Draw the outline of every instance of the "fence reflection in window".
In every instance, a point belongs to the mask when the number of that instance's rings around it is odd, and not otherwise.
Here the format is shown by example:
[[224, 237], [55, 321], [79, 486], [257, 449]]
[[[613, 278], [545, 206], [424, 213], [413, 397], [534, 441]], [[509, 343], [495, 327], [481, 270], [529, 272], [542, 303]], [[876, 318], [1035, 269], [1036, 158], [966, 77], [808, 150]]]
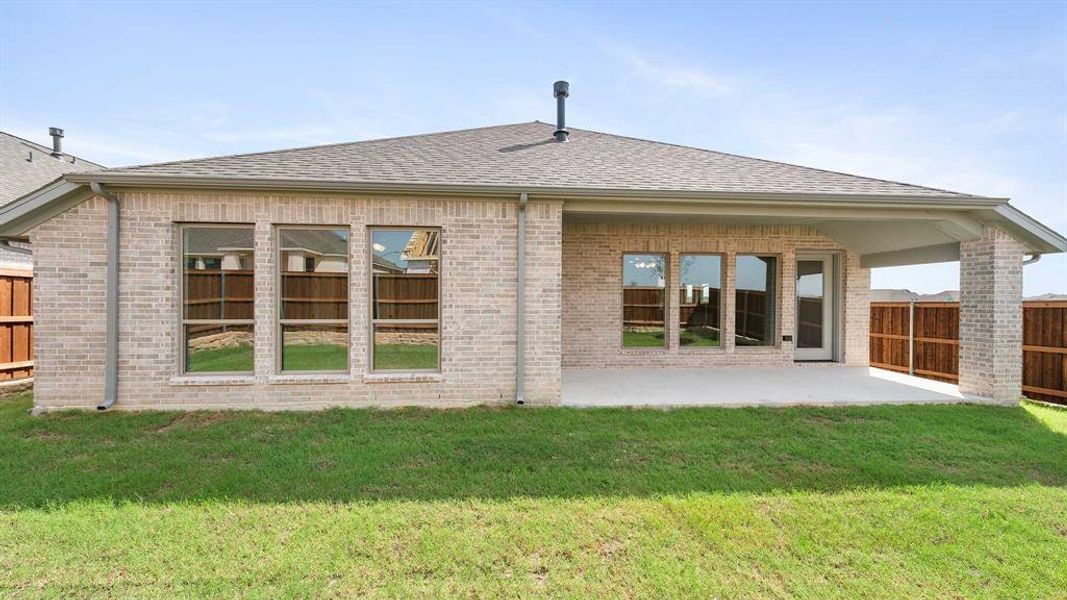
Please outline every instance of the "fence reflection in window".
[[667, 261], [664, 254], [624, 254], [622, 267], [623, 289], [622, 346], [627, 347], [662, 347], [666, 346], [665, 327], [665, 313]]
[[249, 373], [254, 370], [254, 277], [253, 228], [249, 226], [181, 226], [182, 257], [182, 348], [184, 373], [210, 372]]
[[735, 330], [735, 342], [737, 346], [772, 346], [776, 344], [776, 308], [777, 258], [773, 256], [738, 255], [736, 259]]
[[440, 291], [439, 286], [441, 238], [441, 230], [426, 228], [373, 228], [371, 232], [372, 288], [372, 368], [376, 371], [436, 371], [440, 365]]
[[344, 372], [348, 370], [349, 343], [348, 326], [348, 312], [349, 230], [345, 228], [287, 228], [278, 229], [278, 253], [281, 276], [279, 310], [280, 370], [284, 372], [302, 371], [309, 372]]

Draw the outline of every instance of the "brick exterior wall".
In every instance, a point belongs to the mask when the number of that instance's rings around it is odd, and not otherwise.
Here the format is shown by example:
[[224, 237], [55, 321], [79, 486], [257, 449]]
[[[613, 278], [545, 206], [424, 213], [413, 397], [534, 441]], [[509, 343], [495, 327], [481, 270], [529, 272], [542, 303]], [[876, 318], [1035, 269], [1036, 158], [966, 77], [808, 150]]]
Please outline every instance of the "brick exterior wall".
[[[794, 343], [781, 341], [782, 335], [795, 335], [795, 263], [797, 251], [831, 251], [837, 253], [841, 267], [841, 292], [842, 361], [848, 365], [866, 365], [868, 361], [869, 299], [870, 271], [860, 267], [859, 257], [835, 241], [807, 226], [735, 226], [704, 224], [656, 224], [565, 220], [563, 230], [563, 367], [570, 368], [687, 367], [743, 365], [748, 366], [782, 366], [794, 364]], [[669, 253], [667, 330], [668, 348], [622, 348], [622, 255], [626, 253]], [[722, 253], [725, 273], [722, 292], [722, 346], [715, 348], [680, 348], [677, 339], [679, 300], [676, 290], [681, 253]], [[778, 256], [778, 345], [773, 347], [738, 347], [734, 345], [735, 256], [754, 253]]]
[[987, 227], [980, 239], [961, 243], [960, 278], [959, 365], [959, 384], [961, 393], [987, 398], [999, 404], [1016, 405], [1021, 395], [1022, 361], [1022, 283], [1024, 246], [1005, 232], [995, 227]]
[[[135, 192], [121, 193], [119, 371], [117, 408], [249, 408], [274, 409], [362, 406], [507, 404], [513, 400], [515, 385], [515, 293], [517, 200], [448, 199], [320, 194], [181, 192]], [[103, 397], [105, 332], [106, 201], [95, 197], [34, 229], [30, 236], [35, 248], [36, 405], [44, 409], [95, 406]], [[253, 223], [255, 230], [255, 374], [250, 376], [183, 376], [178, 372], [180, 345], [179, 244], [177, 223]], [[350, 226], [350, 373], [339, 375], [275, 375], [276, 261], [274, 226], [304, 224]], [[442, 227], [441, 326], [441, 374], [369, 374], [367, 225], [426, 226]], [[530, 404], [554, 404], [560, 399], [561, 202], [532, 201], [528, 207], [526, 322], [526, 398]]]

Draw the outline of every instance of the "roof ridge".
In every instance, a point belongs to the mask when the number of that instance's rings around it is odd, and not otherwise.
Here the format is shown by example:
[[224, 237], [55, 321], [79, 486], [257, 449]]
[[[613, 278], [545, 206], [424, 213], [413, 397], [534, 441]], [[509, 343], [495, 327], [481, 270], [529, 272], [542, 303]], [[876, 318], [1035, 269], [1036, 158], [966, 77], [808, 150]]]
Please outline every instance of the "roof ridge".
[[[28, 145], [56, 160], [60, 160], [60, 159], [51, 155], [52, 149], [45, 145], [21, 137], [5, 131], [0, 131], [0, 134], [5, 135], [24, 144]], [[70, 153], [62, 153], [66, 156], [69, 156], [81, 162], [105, 169], [107, 168], [102, 165]]]
[[378, 142], [419, 138], [439, 135], [461, 133], [539, 123], [545, 124], [538, 120], [527, 121], [432, 132], [344, 142], [337, 142], [245, 153], [237, 153], [188, 159], [131, 165], [105, 169], [110, 171], [193, 163], [211, 160], [278, 154], [297, 151], [310, 150]]
[[579, 131], [649, 143], [686, 149], [772, 164], [804, 169], [855, 178], [870, 181], [893, 184], [918, 189], [940, 192], [956, 196], [984, 198], [985, 196], [922, 185], [913, 184], [895, 180], [860, 175], [853, 173], [774, 160], [704, 148], [688, 145], [661, 141], [593, 130], [569, 127], [569, 131]]

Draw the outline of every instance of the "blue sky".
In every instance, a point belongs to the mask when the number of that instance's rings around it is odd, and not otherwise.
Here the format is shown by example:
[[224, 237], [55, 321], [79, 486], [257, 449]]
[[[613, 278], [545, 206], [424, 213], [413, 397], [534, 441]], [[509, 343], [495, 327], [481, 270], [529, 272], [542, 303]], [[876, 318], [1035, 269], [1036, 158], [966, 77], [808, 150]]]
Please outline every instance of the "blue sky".
[[[1016, 206], [1063, 233], [1067, 225], [1067, 3], [665, 3], [469, 4], [257, 3], [19, 3], [0, 3], [0, 129], [44, 142], [48, 125], [67, 129], [66, 150], [112, 166], [554, 118], [551, 83], [558, 78], [571, 81], [570, 125], [977, 193], [1010, 196]], [[875, 270], [873, 285], [933, 292], [959, 285], [956, 264]], [[1061, 254], [1026, 268], [1026, 294], [1067, 293], [1067, 260]]]

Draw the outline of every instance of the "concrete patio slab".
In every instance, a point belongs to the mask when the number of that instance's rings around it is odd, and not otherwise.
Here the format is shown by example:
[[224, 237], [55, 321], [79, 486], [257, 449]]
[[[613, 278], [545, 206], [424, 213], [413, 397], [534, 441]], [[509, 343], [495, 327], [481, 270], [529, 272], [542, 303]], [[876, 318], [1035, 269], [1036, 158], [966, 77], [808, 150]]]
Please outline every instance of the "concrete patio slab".
[[982, 400], [960, 394], [958, 386], [873, 368], [828, 365], [773, 368], [643, 369], [581, 370], [564, 369], [562, 384], [562, 405], [576, 407], [622, 406], [676, 407], [687, 406], [722, 406], [726, 407], [812, 405], [828, 406], [919, 403], [955, 403]]

